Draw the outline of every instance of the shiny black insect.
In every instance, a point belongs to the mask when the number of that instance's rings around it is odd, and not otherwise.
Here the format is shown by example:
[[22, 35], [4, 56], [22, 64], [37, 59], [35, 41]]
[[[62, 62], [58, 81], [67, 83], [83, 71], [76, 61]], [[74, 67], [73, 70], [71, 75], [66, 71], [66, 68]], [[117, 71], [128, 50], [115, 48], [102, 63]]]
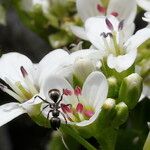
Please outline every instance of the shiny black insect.
[[[53, 130], [55, 130], [59, 129], [61, 122], [60, 118], [59, 117], [60, 113], [64, 118], [67, 125], [67, 120], [65, 116], [59, 109], [61, 108], [60, 103], [61, 102], [63, 98], [63, 94], [61, 95], [60, 91], [57, 89], [53, 89], [49, 91], [49, 94], [48, 92], [50, 99], [55, 103], [51, 103], [45, 100], [39, 96], [34, 97], [37, 98], [37, 97], [41, 99], [44, 102], [48, 104], [42, 109], [42, 111], [48, 107], [50, 108], [50, 109], [47, 115], [47, 121], [49, 118], [50, 113], [52, 113], [52, 117], [53, 116], [50, 120], [50, 123]], [[66, 105], [67, 106], [70, 104]]]

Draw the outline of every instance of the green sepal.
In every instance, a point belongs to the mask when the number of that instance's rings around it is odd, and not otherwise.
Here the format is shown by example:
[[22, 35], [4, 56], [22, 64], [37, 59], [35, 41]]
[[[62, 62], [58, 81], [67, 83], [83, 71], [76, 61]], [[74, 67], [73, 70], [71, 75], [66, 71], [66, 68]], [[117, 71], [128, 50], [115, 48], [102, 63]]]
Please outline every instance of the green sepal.
[[67, 34], [69, 33], [64, 30], [62, 30], [60, 31], [50, 35], [49, 36], [48, 38], [50, 43], [52, 46], [52, 47], [56, 48], [64, 46], [72, 42], [73, 40], [73, 35]]
[[119, 92], [118, 102], [125, 102], [129, 109], [133, 109], [137, 103], [141, 95], [142, 90], [143, 86], [143, 82], [142, 82], [143, 80], [138, 74], [134, 73], [130, 75], [123, 79]]
[[117, 128], [124, 123], [125, 123], [125, 122], [127, 119], [129, 114], [127, 105], [123, 102], [121, 102], [115, 106], [115, 109], [116, 113], [115, 117], [112, 122], [112, 126], [115, 128]]
[[66, 145], [67, 145], [68, 148], [71, 148], [71, 150], [75, 150], [79, 149], [80, 144], [70, 136], [66, 134], [62, 133], [61, 137], [58, 131], [57, 131], [52, 133], [52, 137], [48, 145], [48, 149], [46, 150], [66, 150], [66, 149], [62, 141], [62, 136], [61, 138], [62, 134], [64, 139]]
[[108, 97], [115, 98], [117, 97], [119, 88], [117, 79], [114, 77], [110, 77], [107, 79], [108, 81], [109, 86]]
[[41, 104], [36, 104], [38, 105], [33, 106], [32, 112], [29, 113], [30, 116], [33, 121], [40, 126], [47, 128], [51, 128], [50, 121], [48, 120], [43, 116], [40, 107], [41, 109]]

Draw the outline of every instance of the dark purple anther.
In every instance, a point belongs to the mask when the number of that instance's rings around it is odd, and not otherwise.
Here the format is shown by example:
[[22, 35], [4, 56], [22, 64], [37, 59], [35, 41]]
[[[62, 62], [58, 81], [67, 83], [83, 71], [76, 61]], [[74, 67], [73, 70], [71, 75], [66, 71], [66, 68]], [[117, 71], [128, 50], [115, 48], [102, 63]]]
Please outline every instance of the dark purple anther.
[[112, 33], [111, 33], [107, 33], [106, 35], [111, 37], [112, 39], [113, 35]]
[[23, 76], [24, 77], [28, 75], [28, 74], [24, 67], [22, 66], [21, 65], [20, 69]]
[[106, 17], [105, 21], [107, 26], [109, 30], [113, 31], [114, 29], [112, 24]]
[[107, 36], [108, 35], [104, 32], [100, 34], [101, 37], [102, 35], [105, 39]]
[[124, 25], [124, 20], [122, 20], [119, 24], [118, 26], [118, 30], [122, 30]]

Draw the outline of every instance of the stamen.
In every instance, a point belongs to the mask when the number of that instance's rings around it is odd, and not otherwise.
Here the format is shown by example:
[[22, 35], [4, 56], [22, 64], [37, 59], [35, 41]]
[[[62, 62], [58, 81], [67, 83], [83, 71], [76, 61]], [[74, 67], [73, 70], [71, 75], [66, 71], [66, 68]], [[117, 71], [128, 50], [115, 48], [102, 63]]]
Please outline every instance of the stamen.
[[61, 104], [61, 108], [64, 113], [72, 113], [71, 107], [70, 109], [66, 104]]
[[82, 91], [80, 87], [78, 86], [76, 86], [74, 92], [75, 95], [77, 96], [81, 95], [81, 91]]
[[32, 94], [25, 89], [21, 84], [20, 82], [17, 82], [15, 83], [16, 85], [20, 90], [26, 98], [25, 97], [24, 101], [27, 100], [31, 99], [32, 98]]
[[107, 17], [105, 20], [107, 26], [109, 30], [113, 31], [114, 29], [113, 25], [108, 19]]
[[122, 20], [119, 24], [118, 26], [118, 30], [122, 30], [124, 25], [124, 20]]
[[26, 99], [26, 98], [20, 90], [16, 85], [17, 84], [14, 84], [6, 77], [5, 76], [5, 80], [7, 84], [11, 87], [13, 91], [19, 95], [22, 99]]
[[106, 39], [106, 37], [109, 35], [103, 32], [102, 34], [101, 32], [102, 39], [104, 43], [105, 49], [106, 51], [110, 51], [110, 48], [108, 43]]
[[22, 65], [20, 69], [24, 78], [25, 82], [27, 85], [29, 89], [33, 95], [36, 95], [38, 92], [35, 87], [31, 80], [30, 80], [27, 72]]
[[111, 53], [113, 53], [115, 56], [116, 54], [114, 43], [113, 38], [110, 38], [110, 41]]
[[23, 66], [21, 66], [20, 69], [22, 74], [24, 78], [28, 75], [27, 71], [25, 70]]
[[103, 32], [99, 35], [102, 36], [105, 38], [107, 38], [107, 34], [104, 32]]
[[116, 12], [112, 12], [111, 15], [115, 16], [113, 17], [118, 17], [120, 15]]
[[106, 8], [101, 6], [100, 4], [97, 4], [97, 9], [100, 13], [105, 14], [106, 12]]
[[85, 116], [89, 118], [91, 118], [94, 114], [94, 112], [90, 110], [85, 110], [84, 113]]
[[80, 113], [83, 111], [83, 105], [81, 103], [77, 103], [79, 104], [76, 106], [76, 111]]
[[67, 89], [63, 89], [63, 94], [67, 96], [71, 96], [72, 95], [72, 91]]
[[4, 92], [5, 92], [20, 102], [24, 101], [23, 100], [23, 99], [14, 92], [9, 89], [7, 88], [9, 87], [2, 85], [4, 84], [0, 84], [0, 89]]

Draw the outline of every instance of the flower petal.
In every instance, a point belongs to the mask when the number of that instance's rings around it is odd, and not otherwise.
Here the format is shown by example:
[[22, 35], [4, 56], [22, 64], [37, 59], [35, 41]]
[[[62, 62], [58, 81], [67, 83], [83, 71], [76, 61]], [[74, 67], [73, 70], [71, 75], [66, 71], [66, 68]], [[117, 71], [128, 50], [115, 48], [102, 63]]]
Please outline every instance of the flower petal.
[[58, 49], [56, 50], [55, 50], [47, 54], [39, 63], [39, 85], [41, 84], [44, 78], [48, 75], [55, 73], [58, 69], [56, 69], [60, 66], [61, 68], [61, 63], [63, 67], [63, 61], [65, 65], [65, 63], [69, 63], [67, 58], [69, 57], [68, 51], [67, 53], [66, 51], [62, 49]]
[[[87, 36], [90, 42], [98, 49], [102, 51], [104, 51], [105, 47], [105, 42], [104, 44], [103, 37], [100, 35], [105, 32], [106, 33], [107, 33], [111, 32], [106, 24], [106, 17], [104, 16], [101, 17], [92, 17], [88, 19], [87, 20], [85, 23], [85, 30], [87, 34]], [[107, 18], [111, 23], [113, 26], [115, 31], [117, 32], [118, 28], [119, 21], [118, 21], [116, 17], [112, 16], [108, 16]]]
[[150, 87], [144, 84], [143, 85], [143, 90], [141, 96], [139, 100], [140, 101], [146, 97], [150, 99]]
[[86, 33], [83, 27], [75, 26], [71, 25], [73, 26], [70, 26], [70, 28], [73, 33], [74, 34], [78, 37], [84, 40], [88, 40]]
[[82, 89], [82, 93], [83, 97], [87, 98], [88, 101], [91, 106], [96, 109], [97, 112], [97, 109], [100, 109], [107, 97], [108, 89], [108, 84], [106, 78], [101, 72], [96, 71], [92, 73], [87, 77], [87, 78], [84, 84]]
[[124, 46], [127, 50], [128, 51], [132, 49], [136, 49], [137, 48], [144, 42], [149, 39], [150, 39], [150, 28], [146, 28], [148, 27], [144, 28], [140, 30], [139, 30], [132, 36], [128, 39]]
[[136, 14], [137, 7], [136, 0], [131, 0], [133, 1], [129, 0], [110, 0], [109, 5], [107, 11], [108, 15], [109, 15], [113, 12], [117, 12], [119, 14], [118, 17], [119, 20], [126, 20], [126, 22], [131, 23], [134, 21]]
[[150, 1], [148, 0], [137, 0], [138, 5], [144, 9], [144, 10], [149, 11], [150, 11]]
[[79, 14], [79, 15], [83, 21], [83, 22], [87, 20], [86, 19], [94, 16], [103, 15], [101, 14], [100, 13], [97, 8], [97, 5], [101, 3], [100, 2], [99, 0], [77, 0], [76, 2], [77, 6], [77, 10]]
[[8, 103], [1, 106], [0, 107], [0, 126], [1, 126], [7, 123], [20, 115], [24, 113], [26, 113], [26, 112], [23, 108], [19, 106], [19, 103], [17, 103], [11, 102], [13, 103]]
[[[50, 75], [52, 76], [48, 76], [44, 81], [41, 87], [41, 92], [40, 90], [41, 95], [44, 95], [47, 101], [52, 102], [52, 101], [49, 96], [49, 94], [48, 94], [50, 90], [54, 89], [58, 89], [61, 93], [62, 95], [63, 89], [71, 90], [69, 91], [74, 91], [72, 87], [68, 81], [62, 77], [62, 79], [60, 76], [56, 75]], [[66, 104], [73, 104], [73, 105], [77, 103], [78, 102], [76, 97], [72, 95], [71, 96], [67, 96], [63, 95], [63, 97], [62, 102]]]
[[25, 86], [24, 83], [22, 75], [20, 69], [21, 66], [23, 66], [28, 73], [28, 74], [30, 77], [30, 79], [35, 79], [32, 77], [36, 74], [34, 74], [35, 70], [34, 66], [29, 58], [24, 55], [20, 54], [21, 53], [12, 52], [10, 53], [4, 54], [0, 59], [0, 78], [4, 80], [5, 80], [5, 76], [6, 77], [14, 83], [14, 82], [19, 81], [24, 85], [22, 86]]
[[117, 56], [117, 57], [112, 55], [112, 54], [109, 55], [107, 59], [107, 63], [108, 65], [111, 69], [115, 69], [117, 72], [121, 72], [126, 70], [133, 65], [134, 62], [136, 58], [137, 54], [137, 50], [135, 49], [131, 50], [127, 53], [128, 54]]

